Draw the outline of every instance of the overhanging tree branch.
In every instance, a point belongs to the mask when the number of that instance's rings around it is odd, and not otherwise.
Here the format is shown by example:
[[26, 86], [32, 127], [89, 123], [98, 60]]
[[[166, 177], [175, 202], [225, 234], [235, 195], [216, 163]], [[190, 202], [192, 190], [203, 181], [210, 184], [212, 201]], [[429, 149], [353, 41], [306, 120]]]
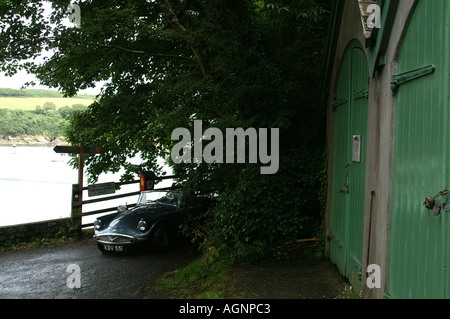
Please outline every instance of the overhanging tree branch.
[[170, 4], [167, 0], [158, 0], [159, 5], [170, 25], [174, 30], [180, 33], [188, 44], [192, 51], [195, 55], [197, 59], [198, 64], [202, 72], [205, 77], [210, 77], [210, 71], [208, 66], [205, 60], [202, 56], [199, 50], [195, 44], [193, 39], [186, 29], [181, 24], [177, 16], [173, 10]]
[[170, 58], [180, 59], [192, 61], [192, 58], [179, 55], [172, 54], [154, 53], [149, 52], [140, 50], [135, 50], [115, 45], [95, 43], [81, 40], [65, 38], [63, 39], [73, 43], [78, 43], [93, 46], [104, 48], [113, 49], [121, 51], [135, 54], [139, 54], [153, 57], [157, 57]]

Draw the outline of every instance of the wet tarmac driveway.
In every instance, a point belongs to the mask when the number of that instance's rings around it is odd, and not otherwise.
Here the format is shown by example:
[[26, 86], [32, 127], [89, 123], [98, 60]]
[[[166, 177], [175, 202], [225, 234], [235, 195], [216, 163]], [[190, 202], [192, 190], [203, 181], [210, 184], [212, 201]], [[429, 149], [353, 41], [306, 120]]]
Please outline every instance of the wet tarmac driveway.
[[[91, 238], [60, 246], [53, 246], [15, 251], [0, 252], [0, 299], [16, 298], [25, 299], [59, 299], [86, 298], [93, 299], [98, 298], [105, 299], [118, 298], [122, 299], [133, 298], [158, 298], [157, 294], [153, 296], [143, 289], [151, 286], [160, 275], [167, 271], [175, 269], [187, 264], [197, 256], [197, 250], [187, 243], [181, 242], [164, 254], [158, 254], [150, 252], [140, 252], [129, 254], [102, 254], [98, 249], [95, 242]], [[81, 283], [81, 288], [77, 288], [77, 283]]]

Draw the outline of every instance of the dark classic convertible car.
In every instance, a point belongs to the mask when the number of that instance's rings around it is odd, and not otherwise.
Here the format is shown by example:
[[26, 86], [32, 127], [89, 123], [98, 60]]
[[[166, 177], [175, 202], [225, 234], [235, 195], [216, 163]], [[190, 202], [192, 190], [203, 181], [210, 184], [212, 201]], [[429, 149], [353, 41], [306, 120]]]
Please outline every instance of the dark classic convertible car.
[[129, 209], [125, 207], [119, 207], [118, 212], [102, 216], [96, 219], [94, 223], [94, 228], [95, 232], [94, 237], [101, 252], [121, 252], [137, 246], [147, 246], [161, 252], [167, 250], [172, 238], [179, 230], [179, 226], [183, 224], [187, 218], [198, 216], [209, 209], [213, 202], [212, 198], [194, 195], [186, 195], [179, 191], [168, 191], [151, 190], [141, 192], [136, 206]]

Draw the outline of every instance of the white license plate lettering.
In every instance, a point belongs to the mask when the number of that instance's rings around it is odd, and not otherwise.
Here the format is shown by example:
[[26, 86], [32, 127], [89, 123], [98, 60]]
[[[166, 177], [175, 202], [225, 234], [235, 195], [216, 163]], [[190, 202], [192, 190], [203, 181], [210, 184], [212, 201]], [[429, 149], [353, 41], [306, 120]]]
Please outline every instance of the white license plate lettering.
[[123, 246], [113, 245], [105, 245], [104, 248], [107, 251], [117, 251], [115, 252], [123, 251]]

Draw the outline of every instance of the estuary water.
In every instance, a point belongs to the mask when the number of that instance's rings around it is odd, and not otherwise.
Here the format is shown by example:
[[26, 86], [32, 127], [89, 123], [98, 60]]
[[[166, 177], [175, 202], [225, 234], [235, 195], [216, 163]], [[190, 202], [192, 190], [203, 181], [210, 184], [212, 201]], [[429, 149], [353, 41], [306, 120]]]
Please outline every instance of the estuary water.
[[[13, 225], [32, 222], [70, 217], [71, 207], [72, 184], [77, 184], [78, 172], [66, 163], [71, 159], [68, 155], [56, 154], [51, 147], [22, 147], [0, 146], [0, 226]], [[136, 203], [137, 195], [83, 206], [83, 212], [112, 207], [128, 203]], [[120, 177], [120, 172], [116, 174], [101, 174], [98, 183], [118, 181]], [[139, 191], [139, 183], [124, 186], [116, 194]], [[90, 223], [99, 215], [83, 217], [83, 224]], [[167, 180], [157, 186], [159, 187], [170, 186], [172, 180]], [[87, 190], [83, 194], [83, 200], [92, 199], [95, 197], [88, 197]], [[140, 164], [139, 160], [133, 159], [131, 163]], [[87, 178], [85, 177], [85, 187]]]

